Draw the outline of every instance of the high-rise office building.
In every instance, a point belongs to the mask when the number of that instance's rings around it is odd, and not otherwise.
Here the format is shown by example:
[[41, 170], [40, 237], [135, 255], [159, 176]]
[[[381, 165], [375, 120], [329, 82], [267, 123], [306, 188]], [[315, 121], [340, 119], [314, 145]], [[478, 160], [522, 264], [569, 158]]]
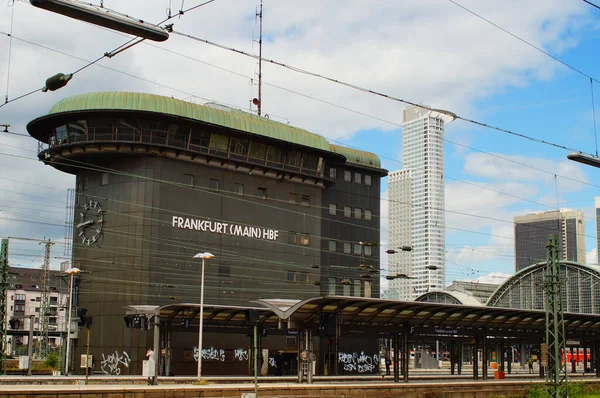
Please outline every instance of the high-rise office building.
[[[388, 221], [389, 237], [388, 243], [390, 248], [397, 248], [403, 246], [410, 246], [412, 243], [412, 229], [411, 206], [412, 202], [411, 193], [411, 177], [410, 170], [400, 170], [389, 173], [388, 198], [389, 198], [388, 207], [389, 217]], [[398, 274], [410, 275], [412, 271], [411, 257], [411, 252], [399, 251], [388, 256], [388, 275], [400, 275]], [[399, 278], [388, 281], [388, 289], [389, 293], [387, 298], [406, 301], [413, 299], [412, 291], [409, 280]]]
[[558, 246], [560, 259], [582, 263], [586, 262], [584, 219], [583, 213], [578, 210], [562, 209], [534, 213], [514, 217], [515, 229], [515, 272], [533, 264], [547, 260], [547, 248], [548, 236], [553, 234], [558, 236]]
[[[403, 218], [410, 216], [408, 223], [411, 233], [410, 245], [414, 248], [410, 253], [408, 263], [411, 267], [408, 282], [409, 289], [408, 294], [412, 298], [429, 291], [443, 288], [445, 284], [445, 233], [444, 148], [443, 133], [445, 124], [455, 119], [455, 115], [449, 112], [418, 107], [407, 107], [403, 113], [403, 160], [406, 168], [399, 173], [409, 173], [410, 187], [410, 212], [402, 212], [396, 213], [392, 203], [402, 201], [402, 187], [407, 185], [404, 179], [389, 178], [390, 203], [389, 212], [390, 226], [394, 220], [401, 222]], [[390, 244], [403, 238], [400, 226], [398, 229], [390, 228]], [[394, 263], [392, 257], [405, 254], [390, 255], [389, 264]], [[401, 291], [397, 294], [400, 298]], [[404, 243], [397, 246], [407, 245]]]

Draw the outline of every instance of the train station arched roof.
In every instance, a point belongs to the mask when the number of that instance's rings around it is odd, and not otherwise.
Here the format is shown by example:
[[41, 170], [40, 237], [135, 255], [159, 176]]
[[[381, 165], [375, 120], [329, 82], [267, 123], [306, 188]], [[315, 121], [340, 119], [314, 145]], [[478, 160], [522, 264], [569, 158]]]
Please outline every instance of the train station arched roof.
[[416, 298], [415, 297], [415, 301], [420, 302], [444, 303], [451, 304], [459, 304], [473, 306], [483, 306], [484, 304], [478, 300], [475, 296], [464, 292], [454, 291], [433, 291], [422, 294]]
[[[600, 267], [587, 265], [569, 261], [560, 261], [560, 272], [562, 307], [563, 312], [589, 314], [600, 314]], [[541, 262], [525, 268], [515, 274], [498, 287], [485, 304], [490, 307], [517, 308], [527, 310], [543, 310], [545, 298], [544, 290], [546, 262]]]

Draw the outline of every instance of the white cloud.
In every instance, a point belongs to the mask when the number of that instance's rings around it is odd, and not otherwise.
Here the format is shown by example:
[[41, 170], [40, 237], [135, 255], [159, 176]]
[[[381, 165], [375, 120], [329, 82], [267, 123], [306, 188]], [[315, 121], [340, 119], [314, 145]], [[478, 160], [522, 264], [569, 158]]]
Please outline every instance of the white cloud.
[[549, 184], [555, 185], [555, 176], [557, 177], [559, 192], [566, 191], [579, 191], [585, 189], [589, 181], [583, 171], [581, 166], [571, 161], [565, 160], [558, 163], [554, 160], [530, 157], [519, 155], [510, 155], [495, 153], [472, 153], [465, 156], [464, 171], [474, 176], [506, 181], [519, 181]]
[[[508, 278], [512, 276], [511, 274], [496, 272], [492, 272], [488, 274], [480, 276], [476, 279], [473, 281], [479, 283], [484, 283], [495, 284], [499, 285], [505, 282]], [[471, 280], [466, 280], [469, 281]]]
[[598, 248], [595, 248], [586, 252], [586, 264], [591, 264], [596, 265], [598, 264], [597, 249]]

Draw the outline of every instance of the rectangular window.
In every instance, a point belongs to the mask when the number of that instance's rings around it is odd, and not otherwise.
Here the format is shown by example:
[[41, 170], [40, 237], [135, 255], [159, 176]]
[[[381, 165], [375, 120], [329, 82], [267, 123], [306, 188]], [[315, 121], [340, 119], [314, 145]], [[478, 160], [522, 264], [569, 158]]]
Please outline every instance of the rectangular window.
[[292, 244], [296, 244], [298, 237], [297, 239], [298, 234], [295, 232], [290, 231], [289, 233], [288, 231], [288, 243]]
[[239, 183], [234, 183], [234, 189], [233, 193], [240, 196], [243, 196], [244, 192], [244, 185]]
[[347, 284], [342, 286], [343, 290], [343, 296], [350, 296], [351, 291], [351, 287], [350, 284]]
[[262, 164], [265, 160], [267, 151], [267, 147], [265, 144], [253, 142], [250, 145], [249, 155], [250, 159]]
[[302, 156], [300, 152], [294, 151], [287, 153], [286, 157], [287, 161], [287, 165], [291, 168], [295, 168], [299, 169], [301, 165], [301, 160]]
[[236, 155], [236, 157], [241, 158], [245, 158], [248, 152], [249, 142], [248, 140], [243, 140], [238, 138], [232, 137], [230, 141], [230, 152], [232, 155]]
[[330, 168], [329, 173], [329, 177], [332, 179], [337, 179], [337, 169], [335, 168]]
[[230, 266], [226, 265], [219, 265], [218, 272], [219, 270], [219, 276], [224, 276], [229, 277], [231, 274], [231, 270]]
[[282, 166], [283, 162], [283, 154], [281, 150], [275, 147], [271, 146], [268, 147], [267, 157], [267, 161], [270, 166]]
[[336, 278], [334, 277], [330, 277], [328, 280], [328, 294], [331, 295], [336, 295]]
[[345, 170], [344, 173], [344, 181], [351, 182], [352, 180], [352, 175], [351, 171]]
[[308, 273], [306, 272], [300, 272], [297, 274], [296, 281], [296, 282], [303, 283], [308, 283]]
[[290, 282], [295, 282], [296, 278], [296, 272], [294, 271], [288, 271], [287, 274], [287, 281]]
[[89, 185], [89, 180], [87, 176], [85, 177], [83, 177], [83, 190], [87, 190]]
[[301, 234], [300, 237], [300, 244], [306, 246], [310, 244], [310, 238], [308, 234]]
[[229, 137], [227, 136], [212, 133], [210, 139], [209, 152], [217, 154], [223, 156], [227, 156], [229, 145]]
[[26, 295], [24, 294], [16, 294], [15, 299], [15, 300], [20, 301], [25, 301], [26, 299]]
[[257, 195], [260, 199], [264, 199], [263, 200], [267, 198], [267, 189], [262, 187], [258, 187], [257, 190]]
[[221, 182], [217, 179], [209, 179], [209, 189], [218, 191], [219, 189], [219, 182]]
[[371, 175], [365, 175], [364, 178], [365, 185], [371, 186], [372, 184], [372, 179]]
[[363, 250], [363, 254], [366, 256], [371, 256], [372, 254], [372, 250], [371, 246], [367, 246], [369, 245], [365, 246], [364, 246]]
[[187, 185], [193, 186], [194, 184], [194, 176], [190, 174], [184, 174], [184, 176], [183, 183]]
[[108, 185], [109, 179], [109, 174], [107, 173], [102, 173], [101, 176], [101, 186]]
[[362, 175], [359, 173], [355, 173], [354, 176], [354, 182], [360, 184], [362, 183]]
[[192, 128], [190, 137], [189, 142], [189, 149], [195, 151], [206, 152], [208, 149], [210, 137], [210, 133], [201, 130], [197, 128]]
[[344, 206], [344, 216], [347, 217], [351, 217], [352, 213], [352, 211], [351, 207], [347, 206]]
[[345, 254], [349, 254], [351, 253], [351, 249], [352, 247], [351, 243], [347, 242], [345, 242], [344, 245], [344, 252]]
[[337, 244], [336, 241], [329, 241], [329, 251], [332, 252], [336, 252], [337, 248]]
[[298, 194], [296, 193], [289, 193], [288, 196], [288, 202], [291, 204], [297, 204], [298, 202]]
[[311, 206], [310, 205], [310, 196], [306, 195], [302, 195], [301, 198], [301, 202], [302, 206], [307, 207]]
[[337, 208], [336, 204], [329, 204], [329, 214], [332, 215], [336, 215], [337, 213]]
[[372, 296], [372, 282], [370, 281], [365, 281], [364, 284], [364, 297], [369, 298], [373, 297]]
[[372, 218], [372, 214], [371, 210], [369, 210], [365, 209], [364, 214], [364, 215], [365, 220], [371, 220]]
[[362, 217], [362, 209], [360, 208], [355, 208], [354, 210], [354, 214], [356, 219], [361, 219]]
[[359, 243], [355, 243], [354, 246], [354, 254], [359, 255], [360, 255], [362, 251], [361, 249], [361, 245]]
[[362, 281], [358, 279], [356, 280], [354, 280], [353, 286], [354, 284], [354, 289], [353, 296], [357, 297], [361, 297], [361, 289]]

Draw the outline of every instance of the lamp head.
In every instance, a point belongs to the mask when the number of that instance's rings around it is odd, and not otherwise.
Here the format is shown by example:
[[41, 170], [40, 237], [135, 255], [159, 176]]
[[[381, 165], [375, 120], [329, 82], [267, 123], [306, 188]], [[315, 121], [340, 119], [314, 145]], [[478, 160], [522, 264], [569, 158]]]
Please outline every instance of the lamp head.
[[72, 274], [76, 274], [82, 271], [80, 269], [76, 267], [72, 267], [65, 270], [64, 272], [69, 275]]
[[214, 255], [208, 252], [203, 252], [205, 253], [198, 253], [192, 258], [199, 258], [206, 259], [213, 258], [214, 256]]

